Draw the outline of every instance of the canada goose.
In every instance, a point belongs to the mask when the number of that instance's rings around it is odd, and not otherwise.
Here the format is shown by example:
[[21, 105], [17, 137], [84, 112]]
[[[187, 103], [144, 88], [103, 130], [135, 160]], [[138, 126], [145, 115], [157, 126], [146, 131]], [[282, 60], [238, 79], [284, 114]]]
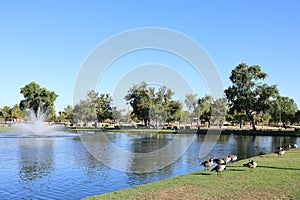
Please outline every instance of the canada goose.
[[231, 155], [230, 157], [232, 162], [236, 161], [237, 160], [237, 156], [235, 155]]
[[200, 164], [204, 166], [206, 170], [213, 165], [213, 159], [209, 159], [208, 161], [205, 161]]
[[279, 155], [278, 156], [278, 157], [283, 155], [285, 152], [285, 150], [281, 149], [277, 151], [274, 152]]
[[252, 169], [257, 167], [257, 163], [253, 160], [251, 160], [247, 163], [242, 165], [245, 167], [251, 168], [249, 169], [252, 170]]
[[283, 147], [284, 150], [288, 150], [292, 147], [291, 146], [289, 143], [288, 145], [284, 146]]
[[285, 146], [281, 145], [280, 147], [275, 148], [275, 151], [283, 150], [283, 147]]
[[231, 161], [231, 157], [229, 156], [228, 156], [224, 158], [223, 159], [226, 164]]
[[225, 164], [220, 164], [213, 168], [211, 171], [216, 171], [217, 173], [218, 176], [220, 171], [220, 173], [225, 170], [226, 170], [226, 164], [224, 163]]
[[295, 144], [294, 143], [293, 148], [298, 148], [297, 144]]
[[221, 164], [225, 164], [225, 161], [222, 159], [214, 159], [213, 161], [220, 165]]

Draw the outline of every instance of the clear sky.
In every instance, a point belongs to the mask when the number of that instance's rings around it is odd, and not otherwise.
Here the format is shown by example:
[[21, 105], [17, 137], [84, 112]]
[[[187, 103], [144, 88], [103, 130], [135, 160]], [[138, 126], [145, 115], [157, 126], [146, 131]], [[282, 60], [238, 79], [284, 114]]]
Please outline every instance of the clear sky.
[[[1, 71], [0, 86], [0, 108], [6, 105], [11, 106], [21, 101], [20, 88], [33, 81], [50, 90], [54, 90], [59, 96], [55, 104], [57, 110], [61, 110], [69, 104], [73, 105], [73, 94], [75, 82], [83, 62], [94, 48], [111, 36], [127, 30], [146, 27], [158, 27], [171, 29], [182, 33], [192, 38], [202, 46], [210, 56], [218, 68], [226, 88], [230, 85], [228, 78], [231, 71], [237, 64], [244, 62], [250, 65], [257, 64], [270, 76], [266, 80], [268, 84], [277, 84], [281, 94], [295, 99], [300, 107], [300, 94], [298, 81], [300, 76], [299, 58], [300, 54], [300, 1], [290, 1], [269, 0], [261, 1], [141, 1], [90, 1], [52, 1], [48, 0], [40, 1], [19, 1], [0, 1], [0, 67]], [[133, 59], [139, 59], [140, 66], [144, 62], [160, 62], [163, 54], [155, 60], [155, 56], [148, 60], [137, 54]], [[131, 62], [130, 55], [125, 59], [127, 64]], [[199, 88], [200, 93], [205, 93], [205, 89]], [[108, 92], [110, 86], [104, 86]], [[112, 74], [116, 74], [119, 70], [115, 70]]]

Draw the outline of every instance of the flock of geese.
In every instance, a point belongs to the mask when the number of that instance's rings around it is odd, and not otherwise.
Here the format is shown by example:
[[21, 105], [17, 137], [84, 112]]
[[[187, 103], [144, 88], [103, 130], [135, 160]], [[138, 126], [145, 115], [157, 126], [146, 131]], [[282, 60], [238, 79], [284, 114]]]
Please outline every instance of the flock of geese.
[[[230, 155], [228, 156], [223, 158], [215, 159], [210, 159], [201, 163], [205, 168], [205, 170], [206, 170], [213, 166], [214, 163], [218, 164], [212, 169], [210, 170], [217, 172], [218, 175], [222, 173], [225, 169], [226, 171], [226, 165], [227, 163], [236, 161], [238, 159], [236, 155]], [[276, 148], [274, 153], [278, 154], [278, 157], [284, 155], [285, 151], [286, 151], [292, 148], [296, 148], [299, 147], [295, 143], [292, 147], [289, 143], [289, 145], [281, 145], [280, 147]], [[251, 170], [257, 167], [257, 163], [253, 160], [248, 160], [250, 161], [244, 164], [243, 163], [243, 167], [247, 167]]]

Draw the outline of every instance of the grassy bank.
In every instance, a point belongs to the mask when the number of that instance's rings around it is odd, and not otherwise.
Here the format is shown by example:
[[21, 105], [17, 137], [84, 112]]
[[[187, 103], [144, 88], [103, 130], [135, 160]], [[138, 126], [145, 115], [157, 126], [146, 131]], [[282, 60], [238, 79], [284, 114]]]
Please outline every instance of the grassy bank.
[[[222, 129], [222, 134], [228, 135], [230, 134], [239, 135], [264, 136], [287, 136], [298, 137], [300, 136], [300, 132], [299, 131], [283, 130], [255, 130], [257, 131], [249, 130], [236, 130], [224, 129], [223, 131]], [[197, 133], [201, 134], [205, 134], [207, 133], [207, 129], [201, 129], [203, 130], [198, 130]]]
[[[208, 129], [200, 129], [201, 130], [193, 129], [182, 129], [178, 130], [166, 129], [148, 129], [144, 128], [130, 129], [108, 128], [99, 128], [77, 127], [71, 127], [70, 126], [69, 131], [77, 132], [84, 131], [94, 131], [115, 132], [136, 132], [136, 133], [140, 132], [145, 133], [149, 132], [154, 133], [178, 134], [206, 134], [208, 130]], [[221, 134], [225, 134], [244, 135], [251, 135], [272, 136], [290, 136], [299, 137], [300, 135], [300, 131], [286, 130], [258, 130], [254, 131], [252, 130], [226, 129], [222, 129], [222, 130]], [[212, 135], [214, 132], [218, 134], [221, 129], [216, 129], [212, 128], [213, 129], [209, 129]]]
[[220, 175], [210, 171], [200, 171], [181, 176], [168, 179], [161, 181], [139, 186], [102, 195], [87, 198], [88, 200], [103, 199], [133, 199], [137, 200], [154, 199], [160, 200], [169, 199], [300, 199], [300, 148], [288, 151], [281, 158], [275, 154], [271, 154], [253, 158], [259, 166], [252, 171], [241, 165], [249, 159], [236, 162], [227, 166], [227, 170]]
[[15, 127], [7, 126], [1, 126], [0, 128], [0, 132], [11, 132], [16, 129], [13, 128]]
[[111, 128], [99, 128], [81, 127], [69, 127], [68, 130], [71, 131], [93, 131], [114, 132], [134, 132], [139, 133], [137, 132], [146, 133], [161, 133], [172, 134], [176, 134], [177, 132], [177, 131], [169, 129], [149, 129], [143, 128], [129, 129]]

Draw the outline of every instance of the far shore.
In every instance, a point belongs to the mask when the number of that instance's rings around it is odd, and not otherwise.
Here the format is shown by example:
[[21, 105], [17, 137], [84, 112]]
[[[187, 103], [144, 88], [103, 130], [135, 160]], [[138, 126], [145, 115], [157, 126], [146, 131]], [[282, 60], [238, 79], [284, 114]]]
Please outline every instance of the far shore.
[[[106, 128], [82, 127], [71, 127], [67, 126], [64, 131], [77, 132], [83, 132], [81, 133], [88, 132], [124, 132], [145, 133], [149, 133], [172, 134], [198, 134], [203, 135], [208, 134], [239, 135], [267, 136], [283, 136], [300, 137], [300, 128], [295, 126], [296, 127], [292, 127], [285, 129], [280, 127], [264, 126], [257, 126], [257, 130], [255, 132], [249, 128], [245, 128], [241, 129], [238, 127], [227, 127], [219, 128], [215, 127], [209, 128], [203, 127], [199, 129], [194, 128], [188, 129], [181, 129], [177, 130], [171, 129], [166, 129], [144, 128], [114, 128], [112, 127]], [[14, 126], [0, 126], [0, 132], [11, 132], [15, 131]]]
[[265, 136], [291, 136], [298, 137], [300, 136], [300, 132], [298, 129], [294, 128], [290, 128], [286, 129], [273, 127], [266, 127], [266, 125], [264, 129], [258, 129], [254, 131], [250, 129], [228, 128], [218, 128], [214, 127], [210, 128], [190, 129], [181, 129], [177, 130], [169, 129], [162, 129], [140, 128], [103, 128], [81, 127], [68, 127], [69, 131], [76, 132], [94, 131], [96, 132], [100, 131], [101, 132], [134, 132], [139, 133], [137, 132], [146, 133], [150, 133], [173, 134], [198, 134], [202, 135], [209, 134], [216, 134], [231, 135], [229, 134], [238, 135], [247, 135], [260, 136], [258, 135]]

